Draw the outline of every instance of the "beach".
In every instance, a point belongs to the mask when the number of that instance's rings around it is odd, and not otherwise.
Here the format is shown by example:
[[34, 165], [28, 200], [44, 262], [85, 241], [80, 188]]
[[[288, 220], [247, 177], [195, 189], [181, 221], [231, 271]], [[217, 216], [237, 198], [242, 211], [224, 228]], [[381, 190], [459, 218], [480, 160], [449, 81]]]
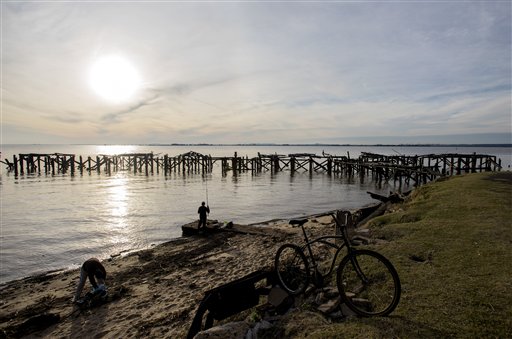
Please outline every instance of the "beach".
[[[259, 225], [234, 225], [231, 229], [180, 238], [144, 250], [123, 255], [117, 255], [103, 262], [107, 272], [107, 284], [110, 301], [94, 308], [81, 309], [71, 302], [80, 276], [78, 270], [55, 272], [14, 281], [1, 285], [0, 294], [0, 318], [3, 337], [14, 338], [23, 336], [49, 338], [77, 337], [82, 338], [138, 338], [142, 337], [163, 338], [182, 338], [186, 336], [198, 306], [206, 291], [243, 277], [258, 270], [272, 269], [275, 254], [279, 246], [287, 242], [299, 242], [302, 238], [299, 228], [291, 228], [286, 220], [263, 223]], [[318, 215], [309, 219], [308, 231], [315, 235], [333, 234], [335, 228], [329, 215]], [[91, 287], [87, 281], [85, 291]]]

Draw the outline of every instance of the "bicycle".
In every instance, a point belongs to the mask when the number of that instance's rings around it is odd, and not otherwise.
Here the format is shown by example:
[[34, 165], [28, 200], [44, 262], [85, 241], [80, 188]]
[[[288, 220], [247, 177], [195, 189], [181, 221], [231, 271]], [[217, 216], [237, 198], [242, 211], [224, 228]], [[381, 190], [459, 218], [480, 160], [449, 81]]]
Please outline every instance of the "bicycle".
[[[342, 217], [350, 218], [350, 212], [337, 211], [336, 214], [330, 213], [334, 220], [339, 234], [328, 236], [322, 236], [312, 240], [308, 238], [304, 225], [309, 219], [290, 220], [289, 224], [301, 227], [305, 243], [301, 246], [289, 243], [283, 245], [278, 249], [275, 259], [275, 268], [281, 287], [292, 295], [298, 295], [304, 292], [308, 286], [311, 276], [313, 284], [318, 288], [324, 286], [327, 277], [331, 276], [342, 248], [346, 247], [347, 253], [338, 264], [336, 274], [336, 284], [342, 301], [347, 307], [360, 316], [387, 316], [396, 308], [400, 300], [401, 288], [400, 280], [397, 272], [389, 260], [379, 253], [372, 250], [353, 248], [347, 230], [346, 222], [341, 222]], [[329, 268], [325, 273], [321, 272], [312, 250], [312, 244], [322, 244], [337, 250], [336, 251]], [[341, 244], [336, 244], [337, 240], [341, 240]], [[309, 272], [312, 267], [312, 274]]]

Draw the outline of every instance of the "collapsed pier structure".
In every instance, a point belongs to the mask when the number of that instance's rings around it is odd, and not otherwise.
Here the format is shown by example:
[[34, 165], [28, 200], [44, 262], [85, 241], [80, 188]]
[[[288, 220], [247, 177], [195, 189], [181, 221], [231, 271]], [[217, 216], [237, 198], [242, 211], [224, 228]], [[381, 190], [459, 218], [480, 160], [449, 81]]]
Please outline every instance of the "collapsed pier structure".
[[14, 155], [12, 162], [7, 159], [1, 160], [14, 175], [50, 175], [63, 174], [78, 175], [97, 173], [105, 173], [109, 175], [121, 171], [127, 171], [136, 174], [160, 174], [169, 175], [173, 173], [210, 173], [218, 166], [224, 175], [231, 171], [235, 175], [244, 172], [260, 173], [265, 172], [276, 173], [288, 170], [292, 176], [299, 172], [306, 172], [310, 174], [321, 173], [329, 175], [371, 175], [378, 180], [405, 180], [406, 182], [423, 183], [433, 180], [439, 177], [486, 171], [501, 171], [501, 160], [492, 155], [475, 154], [386, 155], [362, 152], [358, 158], [351, 158], [349, 154], [341, 156], [323, 153], [319, 155], [308, 153], [300, 153], [284, 155], [273, 154], [267, 155], [258, 153], [256, 157], [238, 156], [236, 152], [230, 157], [214, 157], [191, 151], [177, 156], [157, 155], [150, 153], [128, 153], [113, 155], [100, 155], [84, 157], [80, 155], [59, 153], [45, 154], [33, 153]]

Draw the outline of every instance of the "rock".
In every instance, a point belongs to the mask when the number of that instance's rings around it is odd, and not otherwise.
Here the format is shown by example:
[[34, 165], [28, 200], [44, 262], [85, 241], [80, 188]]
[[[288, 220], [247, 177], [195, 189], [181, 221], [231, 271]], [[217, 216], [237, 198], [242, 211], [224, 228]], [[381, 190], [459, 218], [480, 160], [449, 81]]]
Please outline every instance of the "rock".
[[352, 246], [358, 246], [362, 245], [362, 241], [361, 241], [357, 239], [352, 239], [351, 242]]
[[256, 325], [246, 333], [245, 339], [257, 339], [259, 330], [263, 329], [267, 329], [272, 327], [273, 325], [269, 322], [265, 320], [261, 320], [263, 321], [256, 323]]
[[337, 288], [337, 287], [330, 286], [325, 288], [324, 289], [324, 293], [326, 298], [331, 299], [333, 299], [339, 297], [339, 292]]
[[330, 314], [327, 316], [332, 320], [340, 320], [344, 318], [345, 318], [345, 314], [340, 310]]
[[369, 238], [359, 235], [355, 235], [352, 239], [352, 241], [360, 241], [362, 244], [366, 245], [370, 244], [371, 240]]
[[228, 339], [244, 339], [247, 333], [250, 329], [250, 325], [245, 322], [232, 322], [220, 326], [216, 326], [204, 331], [199, 332], [193, 339], [205, 339], [209, 338]]
[[321, 312], [325, 314], [329, 314], [335, 312], [339, 306], [341, 302], [340, 298], [336, 298], [336, 299], [331, 300], [326, 303], [319, 306], [318, 309]]
[[340, 307], [341, 311], [342, 314], [347, 317], [356, 316], [357, 314], [350, 309], [348, 307], [345, 303], [342, 303]]
[[286, 297], [288, 297], [288, 293], [277, 286], [274, 286], [270, 291], [268, 297], [268, 302], [275, 307], [280, 306], [278, 305], [282, 304]]
[[320, 305], [321, 305], [325, 303], [327, 299], [325, 297], [324, 293], [321, 291], [316, 295], [315, 300], [315, 304]]
[[312, 285], [309, 285], [306, 289], [305, 293], [304, 291], [305, 296], [310, 296], [316, 289], [316, 287]]

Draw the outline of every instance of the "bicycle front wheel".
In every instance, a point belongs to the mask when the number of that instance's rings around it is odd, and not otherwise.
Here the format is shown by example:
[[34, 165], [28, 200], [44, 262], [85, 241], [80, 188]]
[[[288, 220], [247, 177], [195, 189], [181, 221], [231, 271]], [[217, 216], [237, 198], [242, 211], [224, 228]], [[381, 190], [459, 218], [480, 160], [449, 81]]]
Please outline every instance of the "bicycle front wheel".
[[337, 284], [341, 299], [348, 307], [357, 314], [363, 316], [385, 316], [391, 313], [397, 306], [400, 298], [401, 288], [399, 277], [397, 272], [391, 263], [385, 257], [378, 253], [370, 250], [355, 250], [343, 258], [338, 267], [337, 274]]
[[292, 295], [297, 295], [304, 292], [309, 282], [309, 266], [305, 255], [298, 245], [290, 244], [284, 244], [277, 251], [275, 259], [275, 268], [277, 276], [282, 288]]

